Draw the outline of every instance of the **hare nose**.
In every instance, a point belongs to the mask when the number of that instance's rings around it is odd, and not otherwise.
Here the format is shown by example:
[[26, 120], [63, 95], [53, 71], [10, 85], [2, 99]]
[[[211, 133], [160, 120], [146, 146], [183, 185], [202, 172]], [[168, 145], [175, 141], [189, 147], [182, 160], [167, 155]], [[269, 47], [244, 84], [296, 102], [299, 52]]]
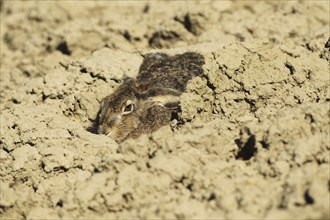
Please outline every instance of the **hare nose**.
[[97, 130], [97, 131], [99, 134], [103, 134], [107, 136], [111, 137], [111, 131], [106, 129], [103, 129], [105, 128], [101, 125], [100, 125]]
[[107, 130], [110, 130], [105, 127], [101, 125], [99, 125], [99, 127], [97, 129], [97, 133], [102, 134], [108, 135], [109, 131]]
[[104, 129], [102, 125], [100, 125], [99, 127], [98, 125], [97, 132], [100, 134], [104, 134]]

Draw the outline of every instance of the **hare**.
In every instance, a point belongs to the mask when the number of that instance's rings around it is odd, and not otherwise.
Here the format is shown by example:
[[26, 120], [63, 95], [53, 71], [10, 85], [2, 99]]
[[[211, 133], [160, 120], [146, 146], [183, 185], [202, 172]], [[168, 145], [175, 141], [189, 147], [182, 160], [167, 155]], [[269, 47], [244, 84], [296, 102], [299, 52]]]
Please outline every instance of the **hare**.
[[121, 85], [113, 93], [102, 100], [98, 116], [97, 133], [104, 134], [109, 136], [119, 143], [128, 138], [136, 138], [142, 134], [154, 132], [161, 127], [168, 124], [171, 120], [172, 115], [178, 111], [179, 101], [179, 96], [183, 93], [188, 82], [193, 77], [203, 75], [202, 65], [204, 64], [204, 57], [200, 54], [192, 52], [185, 52], [187, 53], [170, 56], [164, 53], [154, 53], [146, 55], [141, 65], [136, 79], [130, 78], [126, 78]]

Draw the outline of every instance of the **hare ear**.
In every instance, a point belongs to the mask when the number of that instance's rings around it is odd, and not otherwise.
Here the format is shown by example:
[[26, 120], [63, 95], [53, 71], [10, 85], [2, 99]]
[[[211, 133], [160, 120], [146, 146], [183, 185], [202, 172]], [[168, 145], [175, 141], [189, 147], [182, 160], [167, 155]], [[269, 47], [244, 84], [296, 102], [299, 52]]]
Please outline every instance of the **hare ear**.
[[142, 98], [146, 99], [147, 102], [151, 103], [151, 105], [159, 105], [164, 107], [168, 109], [177, 109], [179, 104], [179, 100], [180, 98], [181, 92], [171, 88], [161, 88], [157, 87], [150, 90], [146, 93], [142, 94]]
[[153, 106], [154, 105], [159, 105], [165, 107], [167, 109], [172, 109], [174, 110], [178, 108], [179, 102], [179, 98], [181, 97], [174, 95], [159, 95], [157, 96], [151, 97], [147, 99], [147, 102], [151, 102]]

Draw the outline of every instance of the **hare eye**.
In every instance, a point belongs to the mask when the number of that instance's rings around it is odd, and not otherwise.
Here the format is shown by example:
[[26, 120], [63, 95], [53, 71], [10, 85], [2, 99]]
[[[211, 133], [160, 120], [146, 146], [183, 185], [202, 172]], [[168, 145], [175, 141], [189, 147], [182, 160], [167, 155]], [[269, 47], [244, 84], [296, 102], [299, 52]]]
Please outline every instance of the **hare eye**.
[[132, 112], [134, 108], [134, 105], [132, 104], [127, 104], [129, 105], [125, 105], [127, 106], [125, 107], [123, 112], [124, 114], [128, 114]]

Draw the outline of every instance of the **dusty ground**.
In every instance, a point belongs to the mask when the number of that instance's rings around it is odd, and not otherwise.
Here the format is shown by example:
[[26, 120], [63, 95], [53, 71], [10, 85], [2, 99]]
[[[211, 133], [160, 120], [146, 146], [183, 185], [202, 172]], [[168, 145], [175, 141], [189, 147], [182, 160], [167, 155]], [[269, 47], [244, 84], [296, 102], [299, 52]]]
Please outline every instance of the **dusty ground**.
[[[330, 97], [329, 86], [329, 1], [257, 1], [172, 2], [40, 1], [3, 1], [1, 7], [1, 108], [0, 171], [1, 180], [0, 219], [93, 218], [168, 218], [191, 218], [310, 219], [328, 219], [330, 215], [329, 127], [330, 123], [329, 106]], [[94, 134], [87, 131], [98, 110], [101, 99], [113, 91], [124, 76], [135, 76], [142, 61], [142, 55], [157, 50], [173, 54], [188, 51], [197, 51], [205, 56], [204, 77], [192, 79], [181, 99], [181, 109], [178, 119], [151, 135], [145, 135], [136, 140], [129, 140], [119, 145], [108, 137]]]

